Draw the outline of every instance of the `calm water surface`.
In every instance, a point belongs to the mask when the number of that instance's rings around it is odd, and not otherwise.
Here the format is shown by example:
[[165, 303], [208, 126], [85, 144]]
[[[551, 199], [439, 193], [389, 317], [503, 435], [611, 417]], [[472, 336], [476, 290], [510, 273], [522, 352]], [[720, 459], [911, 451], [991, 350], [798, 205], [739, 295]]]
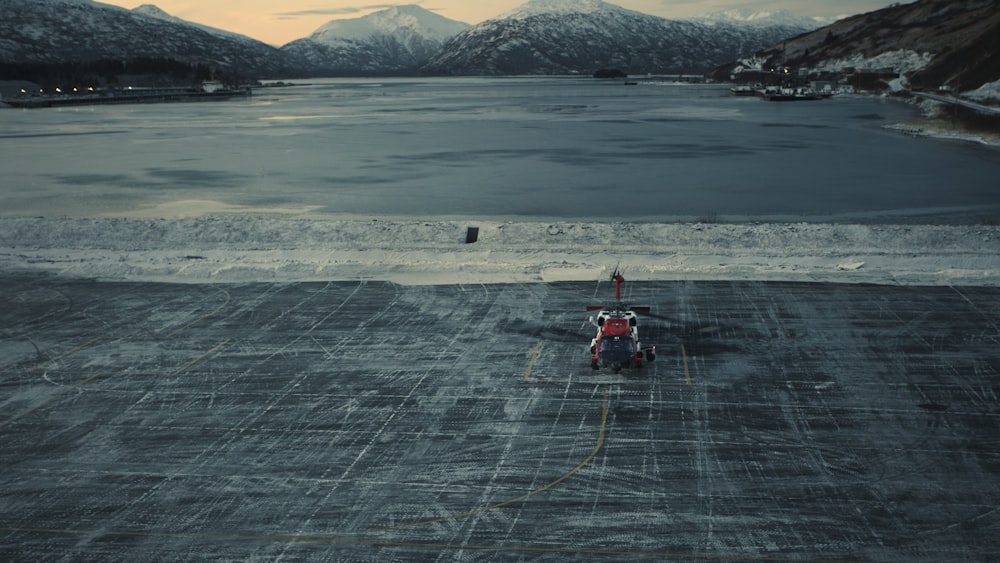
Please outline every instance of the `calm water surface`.
[[322, 80], [291, 88], [258, 90], [250, 101], [87, 107], [34, 110], [0, 109], [0, 216], [90, 216], [139, 210], [179, 200], [201, 199], [254, 207], [314, 207], [317, 213], [425, 217], [431, 216], [552, 217], [595, 219], [784, 219], [828, 221], [970, 221], [1000, 219], [1000, 150], [959, 142], [914, 138], [882, 129], [882, 125], [915, 117], [914, 109], [898, 102], [843, 96], [816, 102], [778, 103], [729, 96], [727, 86], [670, 84], [643, 80], [636, 87], [584, 78], [454, 78], [446, 79]]

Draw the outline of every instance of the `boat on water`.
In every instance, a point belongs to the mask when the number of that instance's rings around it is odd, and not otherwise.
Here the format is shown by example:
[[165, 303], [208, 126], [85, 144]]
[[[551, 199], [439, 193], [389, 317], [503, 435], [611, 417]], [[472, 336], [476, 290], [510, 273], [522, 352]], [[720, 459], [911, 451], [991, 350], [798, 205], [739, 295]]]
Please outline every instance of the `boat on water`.
[[41, 108], [83, 105], [183, 102], [210, 101], [251, 97], [252, 91], [250, 87], [231, 88], [215, 87], [204, 87], [200, 88], [163, 88], [91, 89], [81, 92], [57, 92], [52, 94], [23, 92], [20, 96], [0, 100], [3, 103], [16, 108]]
[[730, 88], [731, 94], [735, 96], [753, 96], [757, 95], [757, 90], [749, 85], [740, 85]]
[[826, 97], [806, 87], [768, 87], [761, 91], [761, 96], [768, 101], [809, 101], [822, 99]]

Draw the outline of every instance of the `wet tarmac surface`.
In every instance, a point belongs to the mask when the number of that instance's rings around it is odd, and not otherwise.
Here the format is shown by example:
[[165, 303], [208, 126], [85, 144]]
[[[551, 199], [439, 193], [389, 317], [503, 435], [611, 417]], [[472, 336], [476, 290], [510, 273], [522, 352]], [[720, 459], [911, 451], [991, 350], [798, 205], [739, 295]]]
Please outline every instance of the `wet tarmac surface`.
[[443, 560], [772, 560], [987, 561], [995, 557], [1000, 514], [1000, 289], [745, 282], [647, 282], [626, 284], [628, 301], [653, 306], [640, 327], [644, 342], [657, 345], [659, 358], [639, 371], [617, 374], [589, 369], [587, 306], [610, 297], [608, 283], [412, 286], [365, 282], [196, 285], [102, 282], [7, 274], [0, 303], [0, 555], [4, 560]]

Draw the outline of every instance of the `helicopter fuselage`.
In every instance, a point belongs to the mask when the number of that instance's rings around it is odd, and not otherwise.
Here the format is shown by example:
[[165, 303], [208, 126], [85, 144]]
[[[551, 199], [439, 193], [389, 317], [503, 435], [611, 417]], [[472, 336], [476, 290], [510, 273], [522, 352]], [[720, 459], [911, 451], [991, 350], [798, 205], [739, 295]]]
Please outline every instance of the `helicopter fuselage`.
[[627, 368], [637, 368], [642, 366], [644, 358], [638, 335], [638, 319], [635, 312], [627, 309], [619, 310], [600, 310], [597, 316], [596, 324], [598, 328], [597, 334], [591, 343], [591, 367], [596, 369], [603, 367], [618, 371]]

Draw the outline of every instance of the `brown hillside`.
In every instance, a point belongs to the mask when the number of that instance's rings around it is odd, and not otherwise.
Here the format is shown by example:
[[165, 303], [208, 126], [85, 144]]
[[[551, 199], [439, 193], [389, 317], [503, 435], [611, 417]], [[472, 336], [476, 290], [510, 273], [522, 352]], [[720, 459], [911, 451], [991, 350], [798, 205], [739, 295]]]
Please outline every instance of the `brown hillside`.
[[987, 82], [1000, 79], [1000, 1], [996, 0], [921, 0], [911, 4], [890, 6], [884, 9], [847, 18], [824, 28], [787, 40], [760, 53], [770, 66], [815, 67], [825, 62], [861, 55], [870, 58], [883, 53], [902, 50], [933, 54], [933, 60], [924, 70], [909, 77], [913, 86], [930, 88], [945, 84], [958, 89], [973, 89]]

